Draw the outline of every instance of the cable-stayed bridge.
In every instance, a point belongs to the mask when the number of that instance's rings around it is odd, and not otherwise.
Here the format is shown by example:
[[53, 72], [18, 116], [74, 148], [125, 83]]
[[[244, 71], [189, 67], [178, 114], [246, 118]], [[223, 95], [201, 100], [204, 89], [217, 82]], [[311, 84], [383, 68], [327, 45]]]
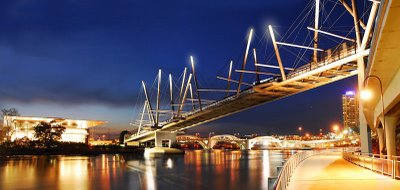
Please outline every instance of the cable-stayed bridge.
[[[328, 30], [331, 26], [324, 30], [320, 23], [325, 23], [321, 17], [320, 7], [326, 8], [329, 1], [315, 0], [312, 6], [307, 6], [308, 14], [313, 13], [312, 23], [314, 27], [299, 28], [311, 31], [313, 35], [308, 42], [300, 44], [278, 41], [274, 28], [270, 25], [267, 30], [273, 47], [273, 54], [277, 61], [277, 65], [261, 63], [257, 60], [256, 49], [250, 50], [253, 34], [253, 29], [249, 32], [245, 51], [240, 69], [233, 70], [240, 76], [235, 80], [232, 75], [233, 67], [231, 62], [226, 77], [218, 76], [216, 78], [227, 82], [226, 88], [214, 89], [199, 88], [193, 57], [191, 57], [192, 72], [186, 77], [188, 71], [185, 67], [178, 93], [174, 93], [174, 87], [171, 74], [169, 77], [169, 81], [170, 110], [160, 110], [161, 82], [162, 75], [160, 70], [157, 77], [157, 93], [154, 104], [146, 87], [146, 83], [142, 81], [143, 90], [145, 97], [142, 109], [135, 124], [136, 131], [124, 142], [143, 142], [155, 139], [156, 146], [170, 146], [174, 139], [177, 132], [245, 110], [263, 104], [277, 100], [343, 79], [359, 74], [360, 67], [365, 70], [365, 62], [370, 52], [369, 48], [376, 14], [380, 3], [376, 1], [365, 1], [369, 8], [360, 17], [357, 10], [357, 3], [353, 0], [351, 6], [343, 0], [338, 0], [325, 16], [329, 16], [333, 10], [340, 9], [336, 6], [341, 6], [344, 12], [352, 17], [352, 26], [345, 35], [340, 35]], [[283, 47], [292, 48], [298, 50], [298, 58], [306, 62], [300, 66], [290, 67], [283, 66], [284, 60], [281, 56]], [[321, 44], [321, 36], [337, 39], [329, 48], [323, 48]], [[207, 100], [203, 98], [206, 93], [223, 93], [224, 97], [214, 101]], [[250, 52], [252, 52], [253, 62], [253, 70], [246, 66]], [[245, 82], [245, 75], [256, 75], [256, 80], [252, 82]], [[274, 70], [277, 72], [265, 72], [264, 69]], [[233, 84], [238, 88], [232, 89]], [[268, 77], [264, 79], [260, 79], [264, 76]], [[307, 55], [311, 57], [306, 59]]]

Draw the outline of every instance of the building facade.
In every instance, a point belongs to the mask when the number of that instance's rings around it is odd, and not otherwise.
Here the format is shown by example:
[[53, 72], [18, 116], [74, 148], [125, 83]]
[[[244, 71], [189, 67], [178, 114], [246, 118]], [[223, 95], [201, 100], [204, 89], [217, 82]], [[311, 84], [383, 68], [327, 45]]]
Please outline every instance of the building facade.
[[343, 123], [344, 129], [350, 129], [357, 130], [358, 132], [359, 122], [359, 101], [357, 96], [355, 92], [353, 91], [347, 91], [346, 94], [342, 95], [342, 101], [343, 119]]
[[60, 125], [64, 126], [66, 129], [62, 135], [61, 142], [70, 142], [87, 143], [89, 134], [88, 132], [89, 128], [101, 125], [107, 122], [104, 121], [90, 120], [84, 120], [70, 119], [54, 117], [38, 117], [16, 116], [4, 116], [3, 121], [3, 125], [2, 130], [6, 132], [6, 139], [13, 141], [19, 139], [27, 137], [28, 139], [35, 140], [33, 128], [41, 122], [53, 122]]

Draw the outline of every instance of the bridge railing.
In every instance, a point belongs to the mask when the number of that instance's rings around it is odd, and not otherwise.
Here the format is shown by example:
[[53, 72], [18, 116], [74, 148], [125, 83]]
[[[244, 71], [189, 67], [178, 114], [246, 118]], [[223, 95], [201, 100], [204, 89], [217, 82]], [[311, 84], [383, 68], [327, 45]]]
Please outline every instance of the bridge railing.
[[353, 152], [343, 151], [342, 154], [343, 159], [370, 170], [380, 173], [384, 175], [390, 176], [395, 179], [400, 179], [400, 156], [392, 156], [375, 154], [369, 153], [357, 152]]
[[300, 75], [329, 64], [352, 55], [356, 53], [356, 44], [353, 42], [344, 42], [332, 48], [325, 50], [317, 55], [317, 61], [319, 62], [315, 63], [311, 62], [295, 69], [295, 70], [289, 73], [287, 78], [289, 79]]
[[285, 190], [289, 184], [291, 175], [292, 175], [296, 167], [303, 161], [311, 156], [325, 152], [327, 151], [325, 150], [316, 150], [312, 151], [306, 151], [297, 153], [293, 155], [286, 161], [277, 178], [272, 188], [268, 188], [270, 189], [281, 190]]

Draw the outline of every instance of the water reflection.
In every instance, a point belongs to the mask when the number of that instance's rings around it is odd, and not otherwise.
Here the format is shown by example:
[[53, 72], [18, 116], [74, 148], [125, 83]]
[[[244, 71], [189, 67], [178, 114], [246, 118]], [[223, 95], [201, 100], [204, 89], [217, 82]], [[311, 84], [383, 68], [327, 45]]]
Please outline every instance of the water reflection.
[[146, 158], [142, 156], [128, 155], [103, 155], [94, 157], [74, 156], [27, 156], [0, 158], [0, 189], [208, 189], [267, 189], [268, 177], [276, 175], [276, 166], [295, 152], [285, 151], [234, 151], [212, 150], [196, 150], [194, 151], [187, 151], [185, 155], [165, 156], [153, 158]]

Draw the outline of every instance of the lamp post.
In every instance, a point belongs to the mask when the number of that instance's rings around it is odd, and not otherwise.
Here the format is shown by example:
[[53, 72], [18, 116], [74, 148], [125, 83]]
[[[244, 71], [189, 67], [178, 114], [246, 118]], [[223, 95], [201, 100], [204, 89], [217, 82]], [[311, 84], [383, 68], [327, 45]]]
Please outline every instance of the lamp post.
[[299, 128], [298, 126], [299, 135], [300, 137], [300, 141], [302, 138], [301, 137], [302, 133], [301, 135], [302, 129], [301, 125]]
[[210, 140], [211, 135], [212, 135], [216, 134], [214, 132], [210, 132], [209, 135], [208, 139], [209, 138]]
[[332, 127], [334, 132], [335, 132], [335, 135], [339, 130], [339, 126], [337, 125], [335, 125]]
[[323, 129], [319, 129], [319, 133], [320, 131], [319, 136], [321, 139], [323, 135], [322, 130]]
[[[380, 91], [380, 97], [382, 104], [382, 108], [383, 126], [383, 136], [382, 134], [383, 140], [383, 148], [381, 153], [386, 154], [386, 146], [385, 129], [386, 125], [385, 121], [384, 104], [383, 95], [382, 82], [380, 78], [378, 76], [374, 75], [369, 75], [364, 79], [363, 84], [363, 88], [365, 89], [366, 83], [367, 82], [369, 78], [374, 78], [378, 80], [379, 81]], [[367, 100], [371, 98], [372, 96], [372, 95], [371, 91], [368, 90], [363, 90], [360, 95], [360, 98], [364, 100]]]

